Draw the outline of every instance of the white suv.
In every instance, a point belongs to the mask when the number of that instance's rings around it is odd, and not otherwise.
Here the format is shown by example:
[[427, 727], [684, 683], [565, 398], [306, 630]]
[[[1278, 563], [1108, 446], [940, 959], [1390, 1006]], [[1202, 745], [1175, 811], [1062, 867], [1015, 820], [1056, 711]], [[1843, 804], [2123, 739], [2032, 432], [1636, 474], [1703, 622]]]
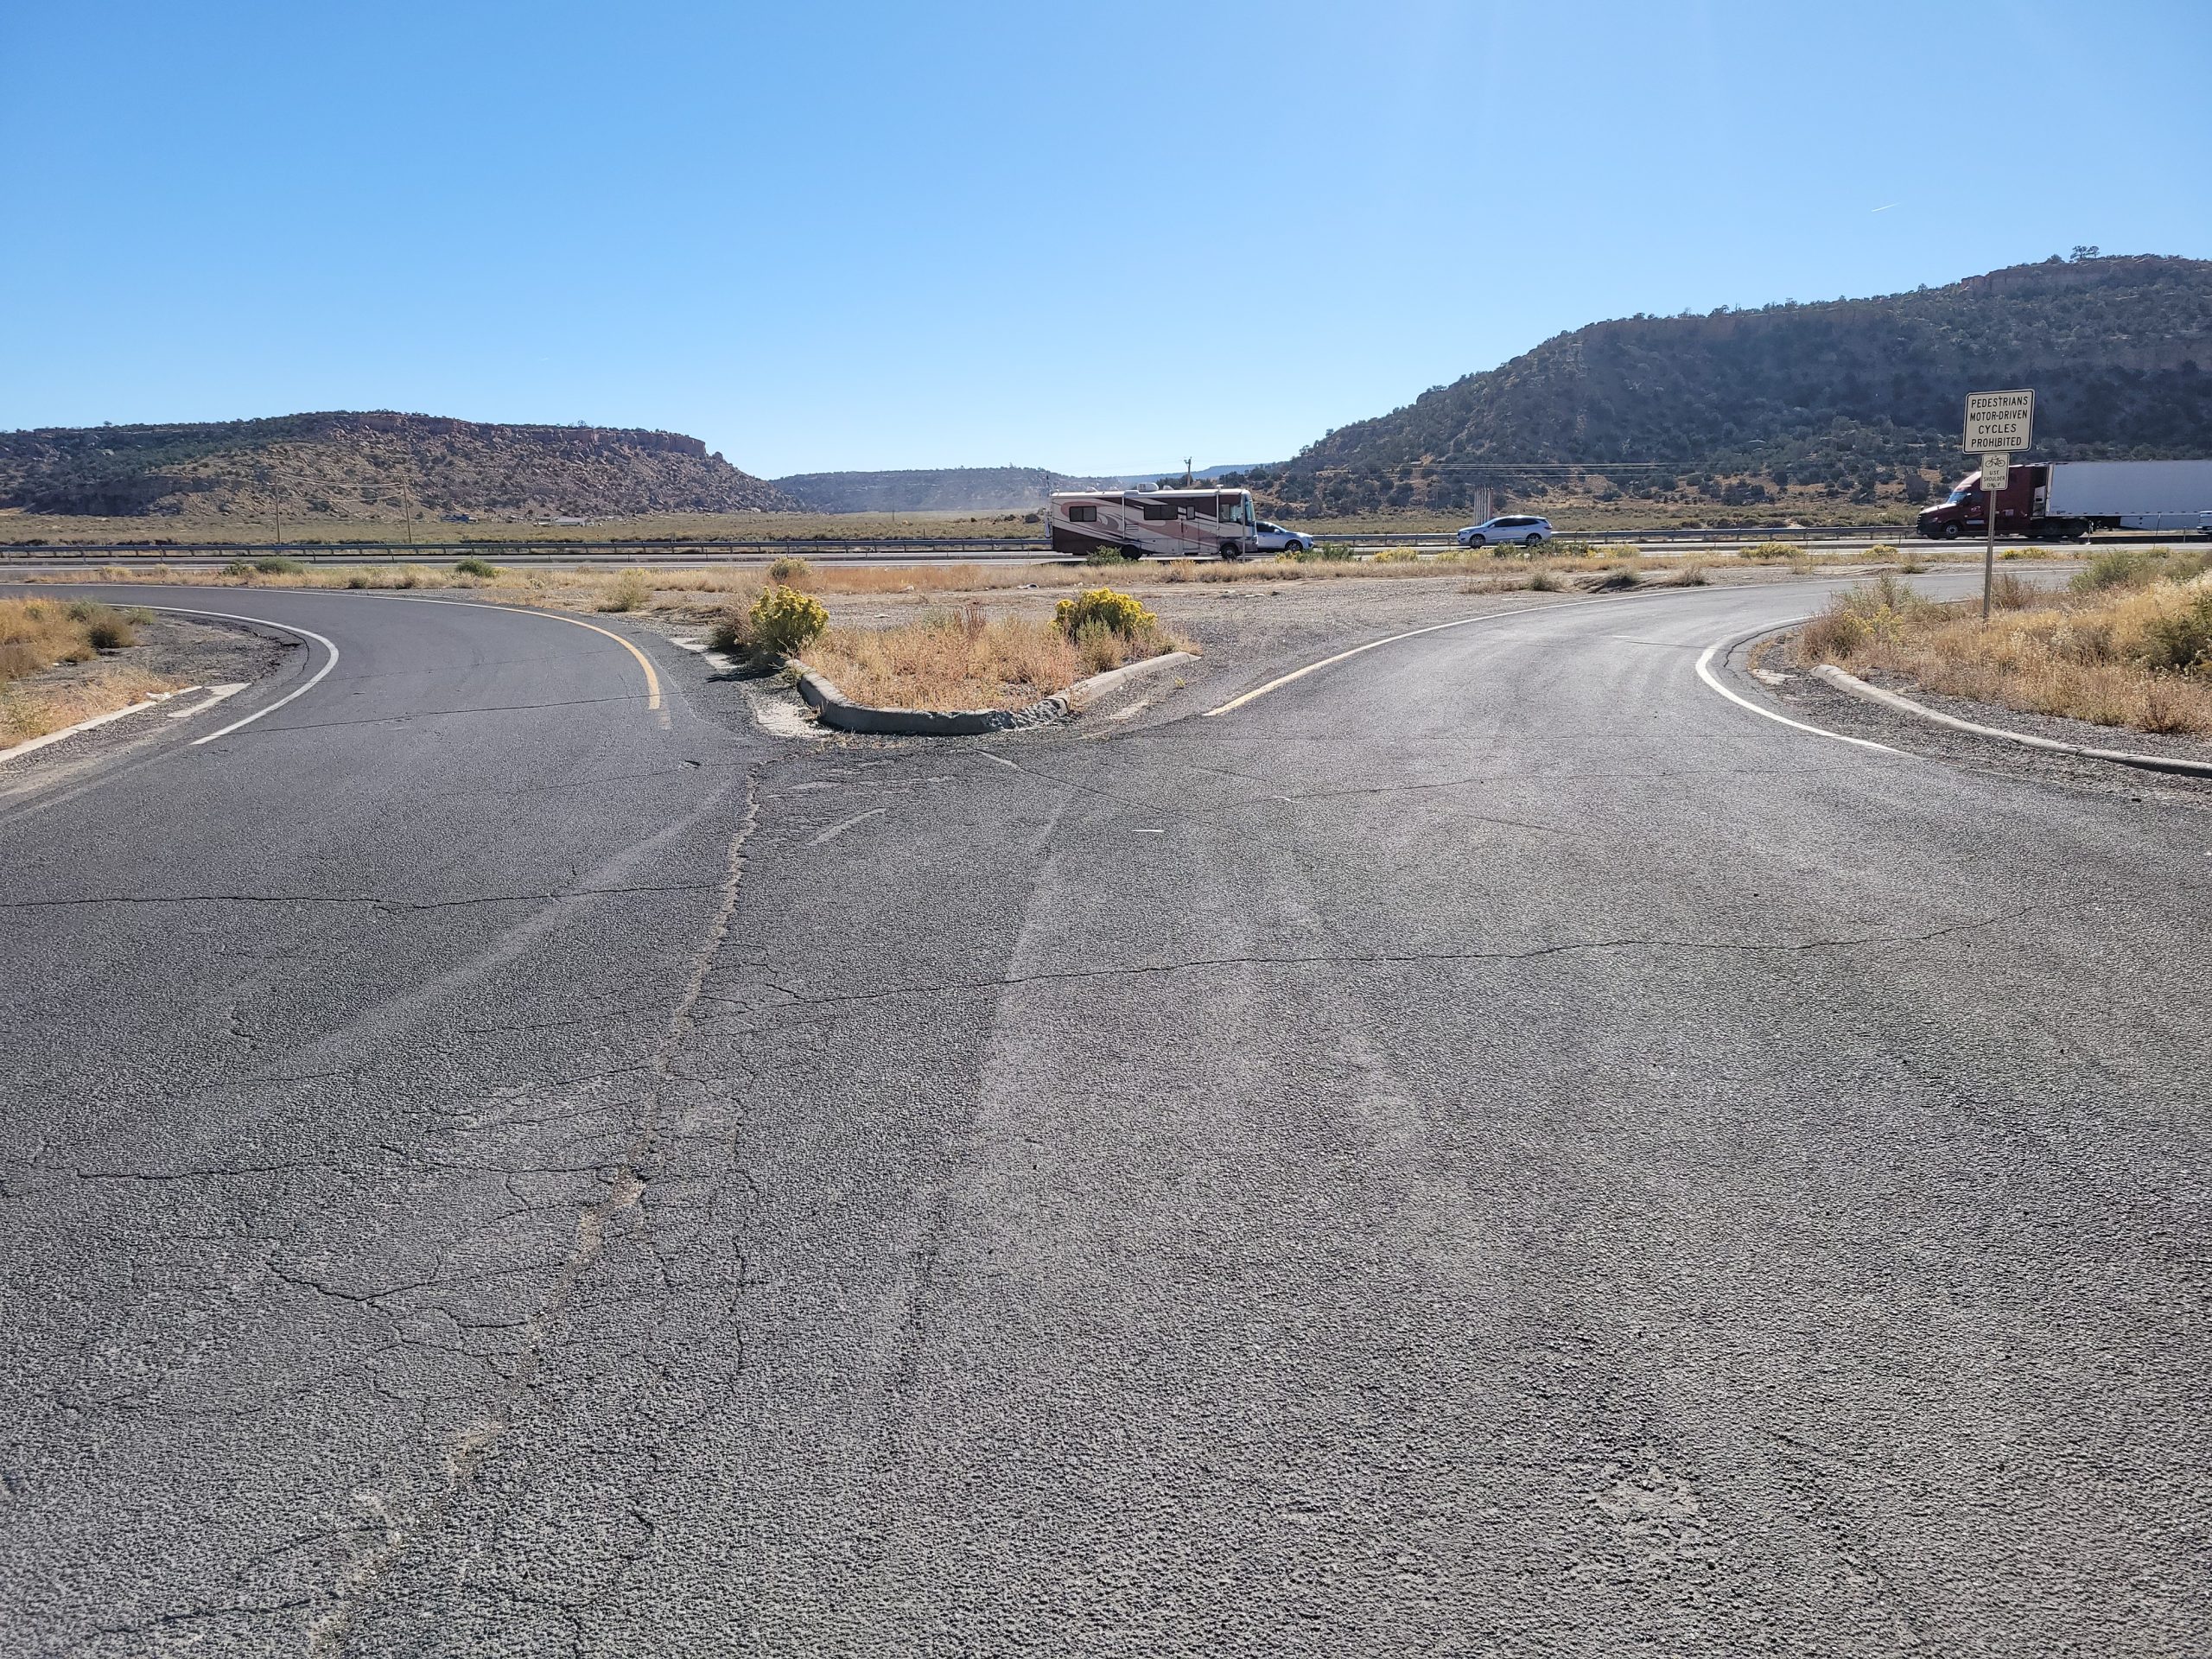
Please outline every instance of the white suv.
[[1506, 516], [1495, 518], [1479, 525], [1465, 527], [1456, 532], [1457, 543], [1465, 549], [1490, 545], [1517, 544], [1533, 548], [1552, 538], [1555, 533], [1547, 518], [1530, 516]]
[[1269, 521], [1258, 521], [1255, 527], [1255, 545], [1257, 551], [1281, 553], [1294, 548], [1302, 552], [1310, 552], [1314, 545], [1313, 538], [1309, 535], [1292, 531]]

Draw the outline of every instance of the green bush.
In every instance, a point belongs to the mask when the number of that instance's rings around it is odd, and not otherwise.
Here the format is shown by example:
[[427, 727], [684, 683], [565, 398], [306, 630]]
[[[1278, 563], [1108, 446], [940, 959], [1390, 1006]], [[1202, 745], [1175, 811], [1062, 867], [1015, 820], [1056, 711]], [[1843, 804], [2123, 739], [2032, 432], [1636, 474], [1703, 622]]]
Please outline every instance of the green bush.
[[1102, 587], [1059, 601], [1055, 611], [1055, 625], [1071, 639], [1092, 628], [1099, 628], [1132, 639], [1154, 631], [1159, 619], [1134, 597]]
[[1738, 556], [1744, 559], [1761, 562], [1795, 559], [1805, 551], [1799, 544], [1781, 541], [1767, 541], [1738, 550]]
[[1900, 639], [1907, 617], [1928, 608], [1933, 602], [1893, 574], [1885, 572], [1873, 584], [1853, 588], [1833, 597], [1822, 611], [1806, 623], [1799, 634], [1798, 650], [1801, 659], [1809, 661], [1847, 659], [1874, 638]]
[[795, 656], [821, 636], [829, 625], [828, 613], [820, 601], [788, 586], [779, 584], [766, 588], [753, 604], [747, 620], [753, 641], [759, 648], [779, 656]]
[[299, 575], [304, 572], [305, 567], [300, 561], [283, 556], [269, 555], [257, 557], [252, 563], [253, 570], [258, 574], [270, 575]]
[[249, 577], [255, 574], [254, 564], [242, 558], [232, 558], [222, 569], [221, 575], [234, 577]]
[[1279, 559], [1299, 563], [1340, 563], [1352, 561], [1354, 555], [1351, 544], [1341, 543], [1317, 542], [1310, 547], [1294, 543], [1282, 550], [1277, 556]]
[[2212, 551], [2177, 551], [2163, 547], [2147, 549], [2122, 547], [2111, 549], [2092, 555], [2086, 568], [2073, 579], [2074, 589], [2083, 594], [2118, 587], [2142, 587], [2159, 580], [2185, 581], [2202, 574], [2212, 566]]
[[2212, 588], [2197, 591], [2178, 609], [2164, 612], [2147, 625], [2144, 632], [2140, 660], [2146, 668], [2182, 672], [2212, 671]]
[[773, 585], [794, 588], [802, 588], [811, 577], [811, 569], [807, 560], [803, 557], [786, 556], [778, 557], [770, 563], [767, 571], [769, 582]]
[[1137, 556], [1118, 547], [1102, 545], [1087, 550], [1084, 561], [1086, 565], [1118, 565], [1128, 563]]
[[1888, 543], [1877, 543], [1867, 550], [1866, 557], [1871, 561], [1890, 562], [1897, 559], [1899, 550], [1896, 545]]
[[1391, 546], [1380, 549], [1373, 556], [1373, 562], [1378, 563], [1417, 563], [1421, 556], [1417, 549], [1408, 546]]
[[[69, 607], [72, 617], [84, 626], [87, 639], [95, 650], [104, 652], [129, 647], [137, 643], [131, 624], [132, 618], [96, 601], [77, 601]], [[140, 620], [149, 620], [145, 613], [139, 613]]]
[[497, 567], [480, 556], [467, 556], [455, 562], [454, 569], [457, 574], [486, 580], [495, 578], [499, 573]]

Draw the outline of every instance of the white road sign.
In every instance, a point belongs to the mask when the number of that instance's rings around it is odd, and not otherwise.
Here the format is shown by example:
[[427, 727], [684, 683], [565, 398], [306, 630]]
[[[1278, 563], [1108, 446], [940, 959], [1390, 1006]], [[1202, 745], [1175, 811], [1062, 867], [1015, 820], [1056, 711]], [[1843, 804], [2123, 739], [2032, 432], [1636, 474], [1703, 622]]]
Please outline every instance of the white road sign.
[[2002, 452], [1984, 453], [1980, 458], [1980, 475], [1983, 490], [1993, 493], [2003, 490], [2007, 484], [2010, 460], [2009, 454]]
[[2031, 448], [2034, 395], [2031, 389], [1971, 393], [1967, 399], [1963, 449], [1968, 452], [2019, 452]]

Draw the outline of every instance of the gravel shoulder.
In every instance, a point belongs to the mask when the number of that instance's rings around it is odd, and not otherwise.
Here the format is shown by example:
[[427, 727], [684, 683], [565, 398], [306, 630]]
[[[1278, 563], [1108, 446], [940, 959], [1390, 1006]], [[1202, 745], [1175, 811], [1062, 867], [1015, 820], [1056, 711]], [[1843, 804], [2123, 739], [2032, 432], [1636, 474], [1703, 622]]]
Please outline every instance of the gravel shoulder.
[[[2212, 781], [2044, 751], [1967, 734], [1900, 713], [1848, 693], [1816, 677], [1792, 660], [1786, 635], [1758, 643], [1748, 655], [1751, 686], [1810, 724], [1970, 769], [2099, 794], [2184, 803], [2212, 809]], [[1872, 674], [1861, 677], [1940, 712], [1993, 727], [2068, 743], [2212, 762], [2212, 745], [2183, 737], [2145, 733], [2058, 717], [2028, 714], [1971, 700], [1932, 693], [1895, 675]]]
[[[275, 638], [241, 626], [153, 612], [149, 620], [134, 624], [137, 644], [84, 664], [62, 665], [15, 683], [32, 696], [59, 691], [124, 667], [137, 669], [175, 686], [207, 686], [268, 679], [302, 657], [303, 648], [297, 641]], [[42, 782], [123, 751], [149, 745], [168, 731], [158, 705], [9, 761], [0, 774], [0, 793], [18, 793], [25, 785]], [[177, 707], [197, 701], [188, 696]]]

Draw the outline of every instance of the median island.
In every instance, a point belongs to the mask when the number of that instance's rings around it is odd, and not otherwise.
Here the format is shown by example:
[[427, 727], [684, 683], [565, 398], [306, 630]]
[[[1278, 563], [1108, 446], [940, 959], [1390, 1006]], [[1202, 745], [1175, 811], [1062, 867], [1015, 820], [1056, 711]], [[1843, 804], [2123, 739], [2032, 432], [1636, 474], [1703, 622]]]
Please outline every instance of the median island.
[[[1085, 678], [1167, 653], [1194, 649], [1134, 596], [1101, 587], [1059, 600], [1051, 620], [1016, 614], [991, 615], [973, 601], [887, 626], [831, 625], [826, 607], [794, 585], [779, 581], [748, 604], [729, 606], [716, 622], [712, 639], [716, 648], [758, 659], [798, 661], [852, 702], [874, 708], [934, 711], [1018, 710], [1063, 692]], [[812, 573], [791, 572], [799, 581]]]
[[2212, 739], [2212, 551], [2125, 548], [2097, 554], [2066, 588], [2043, 588], [2005, 573], [1993, 583], [1992, 616], [1983, 623], [1979, 598], [1948, 603], [1930, 600], [1893, 575], [1838, 595], [1798, 632], [1794, 653], [1802, 664], [1831, 664], [1854, 675], [2009, 709], [2156, 734]]

